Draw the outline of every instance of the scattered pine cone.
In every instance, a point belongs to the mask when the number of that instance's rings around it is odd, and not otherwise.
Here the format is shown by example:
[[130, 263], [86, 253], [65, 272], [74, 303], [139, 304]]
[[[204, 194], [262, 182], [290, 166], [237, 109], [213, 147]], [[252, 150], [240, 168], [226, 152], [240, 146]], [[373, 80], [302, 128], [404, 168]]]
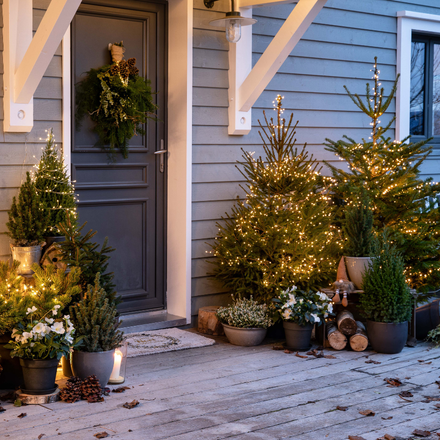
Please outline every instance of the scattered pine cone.
[[97, 378], [95, 375], [93, 375], [86, 378], [81, 385], [81, 398], [88, 401], [89, 403], [105, 401], [102, 395], [103, 391]]
[[81, 399], [81, 390], [82, 380], [74, 375], [73, 377], [69, 378], [66, 384], [66, 388], [61, 389], [60, 394], [60, 399], [68, 403], [73, 403]]

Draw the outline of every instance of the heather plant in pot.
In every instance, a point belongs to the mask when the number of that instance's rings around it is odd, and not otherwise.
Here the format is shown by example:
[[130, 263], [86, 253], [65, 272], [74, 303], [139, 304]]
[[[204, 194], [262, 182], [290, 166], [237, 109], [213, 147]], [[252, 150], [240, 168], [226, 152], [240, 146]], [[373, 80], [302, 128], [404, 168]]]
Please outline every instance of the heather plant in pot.
[[373, 258], [363, 277], [363, 288], [364, 292], [360, 297], [360, 311], [367, 320], [367, 328], [369, 339], [374, 350], [381, 353], [399, 353], [405, 345], [408, 333], [408, 322], [411, 317], [414, 299], [406, 282], [404, 271], [404, 261], [401, 255], [390, 241], [388, 232], [386, 229], [381, 236], [373, 240]]
[[100, 274], [96, 274], [95, 285], [89, 285], [82, 300], [70, 307], [70, 313], [79, 336], [83, 337], [83, 343], [80, 348], [72, 353], [71, 360], [72, 371], [74, 375], [83, 379], [96, 374], [102, 388], [106, 386], [110, 377], [114, 363], [114, 355], [115, 349], [121, 345], [123, 340], [123, 332], [118, 329], [121, 323], [117, 318], [116, 303], [110, 302], [106, 292], [100, 285]]
[[333, 312], [333, 306], [331, 300], [323, 292], [304, 291], [298, 290], [295, 285], [282, 292], [278, 297], [273, 299], [273, 301], [283, 321], [283, 326], [285, 331], [287, 348], [293, 350], [309, 350], [312, 331], [315, 324], [319, 325]]
[[217, 312], [217, 316], [222, 323], [226, 336], [231, 344], [243, 346], [252, 346], [259, 345], [264, 339], [267, 332], [267, 328], [273, 324], [267, 305], [263, 304], [258, 304], [252, 297], [248, 298], [241, 298], [233, 299], [233, 303], [229, 306], [219, 308]]

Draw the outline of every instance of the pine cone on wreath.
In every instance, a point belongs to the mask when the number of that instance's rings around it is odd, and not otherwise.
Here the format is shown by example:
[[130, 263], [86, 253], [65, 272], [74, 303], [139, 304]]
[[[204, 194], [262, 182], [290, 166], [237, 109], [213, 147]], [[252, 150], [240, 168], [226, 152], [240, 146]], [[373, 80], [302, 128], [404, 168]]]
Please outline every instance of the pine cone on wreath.
[[123, 60], [119, 63], [119, 68], [120, 74], [123, 79], [127, 79], [129, 77], [130, 71], [127, 61]]
[[82, 380], [74, 375], [73, 377], [69, 378], [66, 384], [66, 387], [62, 388], [60, 392], [60, 399], [68, 403], [73, 403], [81, 399], [81, 390]]
[[88, 401], [90, 403], [97, 402], [101, 402], [105, 400], [102, 396], [103, 391], [97, 378], [94, 374], [86, 378], [81, 385], [81, 398]]
[[112, 64], [112, 66], [110, 68], [110, 73], [113, 77], [114, 76], [119, 74], [119, 65], [115, 63], [116, 64]]
[[136, 67], [134, 66], [130, 68], [130, 75], [137, 76], [139, 73], [139, 69]]
[[136, 64], [136, 58], [132, 57], [134, 58], [129, 58], [127, 61], [128, 66], [130, 67], [134, 67]]

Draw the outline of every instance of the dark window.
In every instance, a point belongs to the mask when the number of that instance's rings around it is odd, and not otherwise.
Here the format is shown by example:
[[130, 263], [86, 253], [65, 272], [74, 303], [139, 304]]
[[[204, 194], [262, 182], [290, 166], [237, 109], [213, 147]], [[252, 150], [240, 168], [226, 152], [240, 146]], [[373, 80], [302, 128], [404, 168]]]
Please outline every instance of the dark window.
[[410, 133], [412, 136], [431, 137], [438, 137], [434, 143], [440, 143], [440, 36], [435, 37], [424, 35], [413, 35], [411, 51], [411, 82], [410, 105]]

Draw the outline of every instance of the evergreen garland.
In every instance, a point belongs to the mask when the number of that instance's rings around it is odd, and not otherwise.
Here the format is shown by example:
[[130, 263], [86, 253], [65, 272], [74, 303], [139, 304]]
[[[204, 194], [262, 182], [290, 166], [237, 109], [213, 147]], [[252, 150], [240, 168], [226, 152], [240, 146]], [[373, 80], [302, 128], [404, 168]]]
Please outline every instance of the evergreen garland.
[[63, 159], [55, 145], [55, 141], [52, 128], [48, 134], [47, 142], [39, 163], [37, 167], [37, 171], [35, 175], [35, 185], [41, 201], [49, 212], [50, 219], [48, 227], [45, 232], [46, 236], [60, 235], [56, 225], [64, 221], [68, 215], [73, 223], [76, 221], [76, 207], [75, 203], [74, 190], [70, 182]]
[[21, 185], [19, 193], [18, 200], [14, 196], [11, 208], [8, 214], [10, 219], [6, 224], [9, 231], [8, 236], [12, 238], [15, 246], [35, 246], [41, 244], [44, 240], [44, 235], [49, 223], [49, 214], [36, 189], [35, 184], [32, 180], [29, 171], [26, 174], [26, 181]]
[[150, 82], [139, 75], [139, 69], [135, 66], [136, 58], [131, 58], [95, 69], [91, 69], [84, 80], [76, 85], [76, 123], [79, 130], [83, 118], [88, 115], [95, 124], [93, 130], [99, 135], [99, 140], [96, 145], [109, 152], [110, 157], [114, 159], [118, 148], [125, 159], [128, 157], [128, 142], [134, 135], [139, 134], [143, 135], [146, 131], [141, 127], [150, 119], [156, 120], [154, 114], [157, 108], [153, 100]]
[[70, 307], [70, 312], [78, 337], [83, 337], [81, 351], [89, 352], [108, 351], [120, 346], [123, 339], [123, 333], [118, 330], [121, 322], [117, 322], [117, 314], [116, 305], [110, 302], [105, 291], [100, 285], [100, 276], [98, 272], [96, 276], [94, 285], [89, 285], [83, 299], [78, 303]]

